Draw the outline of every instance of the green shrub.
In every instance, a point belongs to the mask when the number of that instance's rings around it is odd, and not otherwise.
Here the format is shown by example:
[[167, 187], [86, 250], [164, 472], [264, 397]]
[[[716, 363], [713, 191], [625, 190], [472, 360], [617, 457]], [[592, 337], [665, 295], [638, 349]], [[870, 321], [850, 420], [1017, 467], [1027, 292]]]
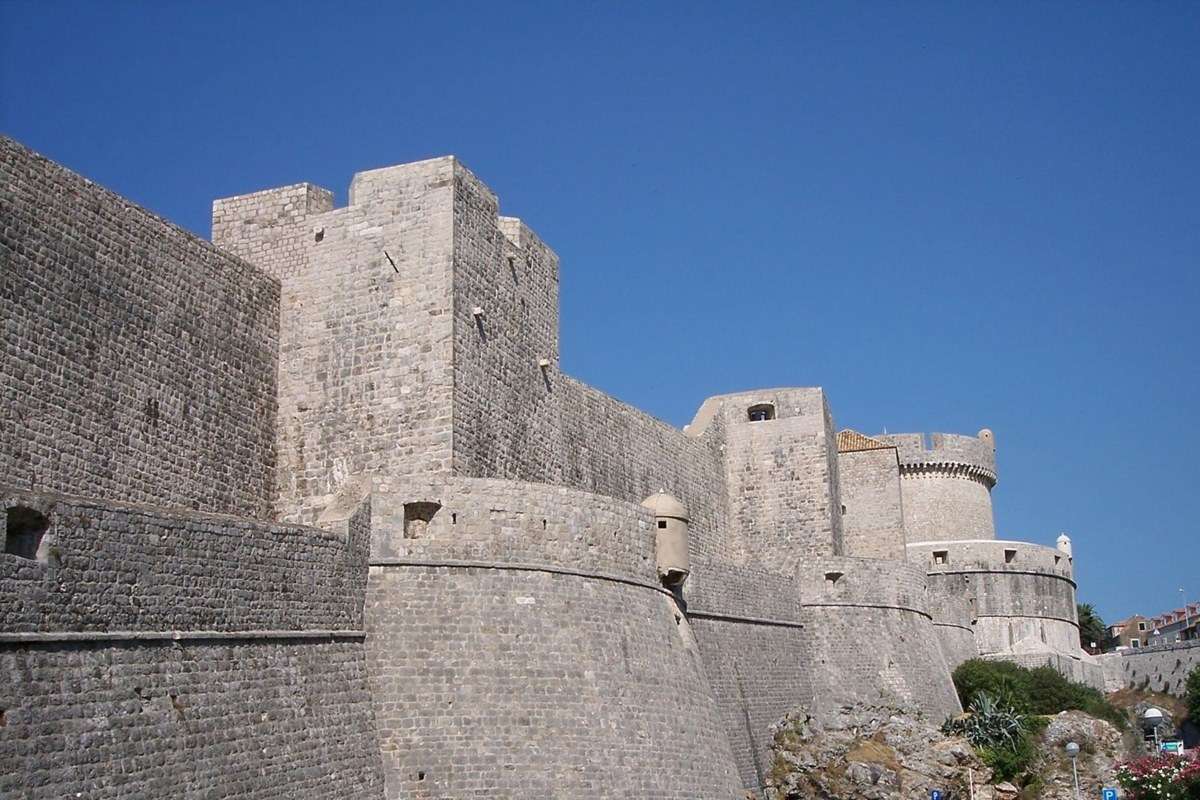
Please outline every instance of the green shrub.
[[953, 673], [953, 680], [963, 709], [969, 708], [977, 693], [986, 692], [995, 696], [1009, 693], [1012, 707], [1021, 711], [1026, 704], [1027, 692], [1024, 675], [1027, 671], [1015, 664], [1003, 661], [988, 661], [980, 659], [972, 659], [961, 664]]
[[976, 748], [997, 748], [1006, 749], [1014, 746], [1025, 730], [1024, 717], [1010, 706], [1000, 703], [993, 695], [981, 691], [975, 695], [968, 709], [969, 713], [959, 718], [948, 720], [943, 726], [944, 732], [962, 735]]
[[1030, 769], [1036, 760], [1037, 752], [1032, 736], [1025, 732], [1011, 747], [987, 747], [978, 749], [979, 756], [994, 773], [994, 780], [1015, 782], [1019, 784], [1025, 784]]
[[969, 707], [974, 698], [981, 692], [1000, 698], [1013, 709], [1025, 714], [1052, 715], [1065, 710], [1079, 710], [1109, 722], [1124, 730], [1128, 724], [1124, 714], [1106, 700], [1102, 693], [1095, 689], [1068, 680], [1050, 666], [1029, 669], [1008, 662], [974, 659], [963, 663], [954, 672], [953, 679], [964, 708]]

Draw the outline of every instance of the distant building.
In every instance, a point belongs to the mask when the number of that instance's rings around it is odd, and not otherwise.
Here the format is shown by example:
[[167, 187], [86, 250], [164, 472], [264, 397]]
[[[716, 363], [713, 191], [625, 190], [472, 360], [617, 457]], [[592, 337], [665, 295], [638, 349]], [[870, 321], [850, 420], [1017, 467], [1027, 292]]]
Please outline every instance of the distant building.
[[1134, 615], [1125, 619], [1107, 626], [1110, 637], [1104, 649], [1110, 651], [1120, 648], [1140, 648], [1146, 644], [1150, 627], [1149, 619], [1141, 615]]
[[1159, 615], [1150, 620], [1150, 634], [1147, 644], [1152, 645], [1171, 644], [1196, 637], [1196, 623], [1200, 617], [1200, 603], [1188, 603], [1187, 605]]
[[1152, 646], [1170, 644], [1182, 641], [1200, 640], [1200, 603], [1189, 603], [1185, 606], [1153, 617], [1135, 615], [1108, 626], [1109, 640], [1105, 643], [1104, 650], [1109, 651], [1124, 648], [1134, 649]]

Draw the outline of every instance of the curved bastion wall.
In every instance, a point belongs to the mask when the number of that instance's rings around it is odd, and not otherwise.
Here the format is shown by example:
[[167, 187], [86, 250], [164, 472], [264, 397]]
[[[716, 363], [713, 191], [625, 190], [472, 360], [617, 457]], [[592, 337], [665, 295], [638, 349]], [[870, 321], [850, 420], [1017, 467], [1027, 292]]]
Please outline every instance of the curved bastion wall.
[[0, 557], [0, 796], [36, 798], [220, 797], [377, 799], [383, 785], [368, 685], [362, 626], [369, 520], [365, 509], [323, 530], [60, 495], [0, 488], [5, 510], [0, 539], [30, 545]]
[[490, 479], [427, 476], [394, 480], [372, 496], [374, 537], [366, 609], [369, 663], [388, 797], [550, 797], [741, 798], [744, 793], [690, 624], [656, 575], [654, 517], [639, 505], [564, 487]]
[[771, 726], [789, 712], [804, 708], [814, 711], [815, 693], [811, 664], [814, 656], [795, 579], [760, 567], [711, 562], [695, 567], [684, 588], [688, 619], [698, 641], [705, 671], [719, 710], [721, 726], [733, 750], [742, 784], [748, 790], [760, 791], [773, 764]]
[[995, 532], [990, 491], [997, 481], [994, 439], [986, 428], [979, 437], [940, 433], [930, 434], [926, 444], [926, 435], [920, 433], [886, 434], [873, 437], [896, 445], [899, 460], [904, 521], [907, 541], [993, 539]]
[[859, 703], [892, 706], [923, 714], [936, 721], [961, 711], [930, 611], [926, 595], [926, 576], [920, 566], [900, 562], [848, 557], [824, 557], [804, 562], [796, 574], [812, 653], [813, 684], [825, 717], [835, 718], [837, 709]]
[[937, 594], [930, 591], [927, 597], [935, 628], [945, 661], [951, 672], [961, 663], [979, 657], [979, 649], [975, 636], [974, 622], [971, 605], [967, 597], [963, 595]]
[[1057, 549], [1017, 541], [986, 540], [976, 541], [914, 542], [907, 546], [910, 563], [921, 565], [927, 570], [932, 604], [937, 605], [939, 597], [966, 598], [972, 612], [977, 647], [982, 654], [1028, 650], [1049, 650], [1076, 656], [1079, 652], [1072, 559]]

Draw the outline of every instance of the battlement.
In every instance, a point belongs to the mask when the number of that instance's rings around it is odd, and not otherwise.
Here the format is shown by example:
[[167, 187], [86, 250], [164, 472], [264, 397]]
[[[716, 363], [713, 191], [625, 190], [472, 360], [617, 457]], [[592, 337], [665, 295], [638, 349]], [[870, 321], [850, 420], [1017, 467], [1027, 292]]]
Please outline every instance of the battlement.
[[228, 515], [161, 509], [143, 505], [26, 490], [0, 485], [6, 520], [21, 520], [20, 530], [8, 521], [0, 524], [0, 537], [35, 537], [24, 556], [0, 553], [0, 585], [7, 587], [0, 605], [0, 631], [79, 632], [246, 631], [299, 629], [360, 630], [369, 540], [369, 511], [354, 509], [331, 522], [328, 530], [258, 521]]
[[994, 572], [1037, 573], [1057, 576], [1073, 582], [1073, 558], [1055, 548], [1019, 541], [984, 539], [978, 540], [935, 541], [910, 542], [906, 546], [909, 562], [922, 565], [931, 574], [949, 574], [967, 572]]
[[938, 474], [977, 480], [992, 488], [997, 481], [994, 436], [990, 430], [982, 429], [978, 436], [942, 433], [924, 434], [920, 433], [882, 434], [872, 437], [896, 446], [902, 475]]

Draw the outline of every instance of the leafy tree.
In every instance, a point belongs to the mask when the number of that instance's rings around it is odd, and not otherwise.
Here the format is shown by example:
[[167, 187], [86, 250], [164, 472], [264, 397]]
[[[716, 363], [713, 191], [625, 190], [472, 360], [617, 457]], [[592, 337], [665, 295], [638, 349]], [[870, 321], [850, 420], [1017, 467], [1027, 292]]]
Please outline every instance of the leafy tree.
[[1088, 648], [1093, 642], [1101, 646], [1108, 637], [1106, 625], [1091, 603], [1079, 603], [1077, 607], [1077, 612], [1081, 647]]
[[1185, 689], [1185, 700], [1187, 707], [1188, 717], [1195, 725], [1200, 725], [1200, 665], [1192, 669], [1187, 677]]

